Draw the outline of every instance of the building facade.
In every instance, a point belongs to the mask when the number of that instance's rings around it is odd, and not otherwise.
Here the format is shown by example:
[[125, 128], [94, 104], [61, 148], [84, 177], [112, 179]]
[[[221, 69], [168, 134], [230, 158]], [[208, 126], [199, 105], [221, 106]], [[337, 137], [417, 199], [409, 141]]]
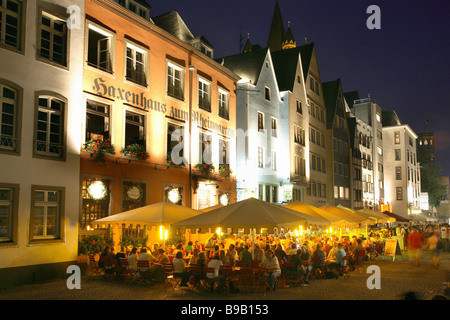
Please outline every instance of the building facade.
[[[158, 202], [169, 202], [197, 209], [213, 206], [221, 202], [227, 203], [236, 199], [234, 178], [235, 164], [236, 82], [240, 78], [212, 59], [214, 49], [204, 37], [194, 37], [176, 10], [150, 19], [150, 7], [144, 5], [138, 10], [127, 2], [104, 0], [91, 0], [86, 2], [86, 13], [83, 73], [82, 143], [84, 147], [81, 160], [81, 237], [94, 233], [88, 230], [92, 221], [110, 215]], [[101, 143], [110, 147], [103, 162], [96, 161], [95, 146]]]
[[237, 118], [236, 123], [237, 133], [237, 200], [241, 201], [249, 197], [254, 197], [272, 203], [278, 203], [283, 200], [282, 185], [280, 181], [287, 180], [289, 173], [286, 169], [283, 156], [289, 152], [285, 143], [284, 128], [281, 110], [282, 102], [276, 78], [271, 54], [268, 49], [258, 49], [254, 50], [250, 48], [246, 52], [236, 55], [219, 59], [223, 65], [241, 77], [237, 87]]
[[[363, 161], [366, 160], [367, 167], [366, 176], [362, 175], [363, 183], [367, 185], [367, 191], [366, 196], [368, 207], [377, 211], [384, 211], [386, 203], [384, 195], [385, 188], [385, 180], [384, 175], [386, 171], [384, 167], [384, 153], [383, 138], [382, 109], [372, 98], [358, 99], [353, 100], [351, 98], [346, 100], [351, 108], [352, 114], [363, 122], [371, 132], [362, 132], [361, 139], [362, 144], [365, 145], [366, 159], [362, 153]], [[373, 204], [369, 205], [372, 198], [372, 188], [370, 187], [373, 183]], [[370, 176], [371, 172], [374, 175]]]
[[80, 155], [80, 111], [82, 86], [84, 1], [54, 1], [8, 0], [0, 3], [0, 109], [0, 240], [0, 247], [3, 257], [0, 263], [0, 285], [44, 280], [66, 273], [67, 266], [76, 262], [78, 238]]
[[395, 111], [385, 111], [383, 114], [383, 138], [385, 150], [385, 165], [386, 202], [392, 205], [393, 212], [406, 217], [421, 213], [420, 201], [421, 189], [420, 165], [417, 159], [417, 152], [416, 143], [418, 136], [407, 124], [402, 124], [399, 119]]
[[333, 197], [334, 201], [332, 205], [341, 205], [349, 208], [353, 206], [351, 197], [352, 193], [351, 172], [352, 167], [350, 143], [350, 136], [344, 97], [343, 95], [341, 81], [337, 80], [323, 83], [322, 85], [327, 117], [327, 132], [326, 136], [328, 168], [328, 187], [329, 198]]

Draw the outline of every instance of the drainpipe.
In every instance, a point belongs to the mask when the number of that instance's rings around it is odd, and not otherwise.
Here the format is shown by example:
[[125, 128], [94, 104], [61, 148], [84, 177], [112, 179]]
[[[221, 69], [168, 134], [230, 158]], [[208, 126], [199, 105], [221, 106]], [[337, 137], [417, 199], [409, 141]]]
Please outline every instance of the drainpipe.
[[192, 198], [193, 194], [192, 185], [192, 108], [193, 86], [193, 72], [195, 71], [195, 67], [191, 64], [191, 55], [189, 55], [189, 64], [190, 80], [189, 89], [190, 87], [189, 100], [189, 190], [190, 194], [189, 199], [189, 206], [192, 210]]

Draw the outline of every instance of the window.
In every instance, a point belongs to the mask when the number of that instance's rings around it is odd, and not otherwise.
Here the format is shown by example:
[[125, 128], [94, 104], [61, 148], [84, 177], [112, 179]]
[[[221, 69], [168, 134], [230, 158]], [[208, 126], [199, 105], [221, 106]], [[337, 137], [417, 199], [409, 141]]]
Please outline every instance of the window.
[[133, 82], [146, 87], [147, 85], [147, 74], [146, 76], [148, 51], [145, 49], [139, 47], [128, 42], [126, 44], [126, 80]]
[[271, 100], [270, 88], [266, 87], [265, 88], [265, 99], [269, 101]]
[[316, 142], [315, 139], [316, 138], [315, 131], [311, 126], [310, 128], [310, 141], [315, 143]]
[[294, 125], [294, 142], [297, 143], [302, 144], [300, 145], [305, 145], [305, 130], [300, 127], [296, 125]]
[[271, 123], [272, 133], [272, 137], [277, 138], [277, 119], [273, 118], [271, 118]]
[[339, 188], [338, 186], [334, 186], [334, 197], [335, 199], [339, 199]]
[[218, 97], [219, 97], [218, 102], [219, 116], [224, 119], [229, 120], [229, 93], [219, 88]]
[[169, 122], [167, 125], [167, 136], [166, 140], [167, 146], [167, 152], [166, 159], [170, 161], [174, 164], [178, 165], [183, 163], [184, 151], [184, 127], [180, 125], [174, 124]]
[[399, 200], [403, 200], [403, 194], [402, 187], [397, 187], [396, 190], [396, 199]]
[[61, 158], [64, 154], [64, 116], [65, 104], [62, 100], [49, 96], [42, 95], [38, 97], [37, 117], [36, 128], [35, 126], [36, 137], [34, 149], [37, 155]]
[[146, 192], [147, 186], [145, 183], [141, 183], [137, 181], [136, 182], [132, 181], [122, 181], [122, 187], [121, 185], [122, 195], [122, 211], [126, 211], [136, 209], [142, 207], [146, 205]]
[[104, 179], [98, 179], [84, 178], [82, 181], [82, 213], [81, 224], [81, 228], [84, 229], [93, 221], [109, 216], [110, 198], [110, 192], [109, 192], [111, 181]]
[[382, 156], [383, 155], [383, 151], [381, 147], [377, 147], [377, 151], [378, 155]]
[[264, 168], [264, 149], [262, 147], [258, 147], [258, 168]]
[[260, 112], [259, 111], [257, 115], [258, 127], [258, 132], [264, 132], [264, 127], [265, 129], [264, 122], [264, 114]]
[[278, 187], [276, 186], [272, 186], [272, 203], [277, 203], [278, 201]]
[[302, 105], [301, 101], [297, 100], [296, 102], [297, 106], [297, 110], [296, 108], [298, 114], [302, 115], [303, 114]]
[[148, 18], [150, 14], [149, 9], [146, 8], [140, 5], [134, 1], [132, 0], [114, 0], [124, 7], [140, 16], [145, 19], [149, 19]]
[[318, 95], [320, 95], [320, 85], [319, 83], [314, 77], [310, 76], [310, 87], [311, 91], [315, 92]]
[[105, 140], [110, 138], [110, 106], [105, 104], [90, 100], [87, 100], [86, 105], [86, 142], [90, 140], [95, 140], [99, 139], [101, 140]]
[[198, 104], [201, 109], [211, 112], [211, 96], [210, 92], [211, 87], [211, 83], [199, 77], [198, 82], [198, 100], [199, 98]]
[[401, 167], [397, 167], [395, 168], [396, 176], [396, 180], [401, 180], [402, 178], [401, 171]]
[[167, 94], [172, 97], [182, 100], [184, 100], [184, 69], [172, 63], [168, 62], [167, 67]]
[[14, 226], [16, 225], [18, 210], [18, 193], [19, 187], [18, 185], [0, 184], [0, 243], [10, 243], [16, 241], [16, 231]]
[[63, 222], [64, 188], [42, 187], [36, 186], [32, 186], [32, 206], [30, 220], [30, 236], [31, 240], [41, 240], [62, 239], [62, 230], [61, 226]]
[[19, 141], [18, 136], [20, 131], [18, 127], [19, 123], [19, 91], [9, 86], [3, 85], [0, 81], [0, 151], [6, 151], [15, 152], [19, 151]]
[[144, 116], [130, 111], [126, 111], [125, 114], [125, 147], [133, 144], [137, 144], [145, 147], [146, 143], [145, 142], [145, 120]]
[[394, 142], [395, 140], [395, 144], [400, 144], [400, 133], [401, 132], [397, 131], [394, 133], [395, 137]]
[[218, 164], [230, 164], [229, 157], [230, 157], [229, 153], [230, 147], [230, 142], [226, 140], [222, 139], [219, 139], [219, 159], [220, 163]]
[[395, 160], [397, 161], [401, 160], [401, 149], [395, 149]]
[[409, 144], [412, 148], [414, 146], [413, 141], [413, 140], [410, 136], [409, 140]]
[[22, 23], [24, 2], [17, 0], [2, 0], [0, 3], [0, 45], [10, 48], [22, 50], [23, 45], [22, 43], [23, 33]]
[[113, 73], [112, 61], [114, 61], [112, 54], [113, 52], [113, 40], [114, 36], [109, 32], [105, 30], [90, 23], [89, 25], [87, 61], [88, 65], [102, 70], [109, 73]]
[[209, 134], [204, 133], [200, 133], [199, 136], [199, 163], [213, 164], [212, 163], [212, 152], [211, 148], [212, 136]]
[[379, 121], [381, 124], [381, 116], [378, 112], [376, 115], [376, 119], [378, 123]]
[[40, 29], [40, 36], [39, 57], [63, 66], [67, 66], [67, 29], [66, 22], [47, 13], [43, 12], [42, 11]]
[[274, 150], [272, 153], [272, 169], [273, 171], [277, 171], [277, 154]]

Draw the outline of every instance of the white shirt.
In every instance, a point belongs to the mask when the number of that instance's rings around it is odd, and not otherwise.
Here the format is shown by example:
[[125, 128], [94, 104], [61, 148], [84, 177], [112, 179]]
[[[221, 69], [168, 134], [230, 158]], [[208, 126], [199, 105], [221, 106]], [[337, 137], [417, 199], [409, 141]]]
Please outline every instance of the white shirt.
[[183, 273], [185, 270], [185, 264], [186, 266], [184, 259], [174, 258], [172, 264], [173, 262], [174, 269], [174, 273]]
[[218, 260], [214, 259], [209, 262], [207, 267], [210, 268], [214, 268], [214, 274], [210, 273], [207, 273], [207, 277], [210, 278], [217, 278], [219, 275], [219, 269], [223, 264], [221, 260]]

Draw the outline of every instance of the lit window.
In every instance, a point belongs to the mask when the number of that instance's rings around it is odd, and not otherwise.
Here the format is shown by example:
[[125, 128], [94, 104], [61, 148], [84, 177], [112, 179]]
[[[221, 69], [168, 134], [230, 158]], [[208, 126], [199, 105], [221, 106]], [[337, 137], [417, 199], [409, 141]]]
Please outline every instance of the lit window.
[[125, 129], [125, 145], [126, 147], [131, 145], [136, 144], [145, 148], [146, 143], [145, 142], [145, 117], [139, 114], [127, 111], [126, 110]]
[[86, 107], [86, 137], [85, 142], [88, 142], [90, 140], [95, 140], [99, 139], [101, 140], [105, 140], [110, 138], [110, 106], [105, 104], [90, 100], [87, 100]]

